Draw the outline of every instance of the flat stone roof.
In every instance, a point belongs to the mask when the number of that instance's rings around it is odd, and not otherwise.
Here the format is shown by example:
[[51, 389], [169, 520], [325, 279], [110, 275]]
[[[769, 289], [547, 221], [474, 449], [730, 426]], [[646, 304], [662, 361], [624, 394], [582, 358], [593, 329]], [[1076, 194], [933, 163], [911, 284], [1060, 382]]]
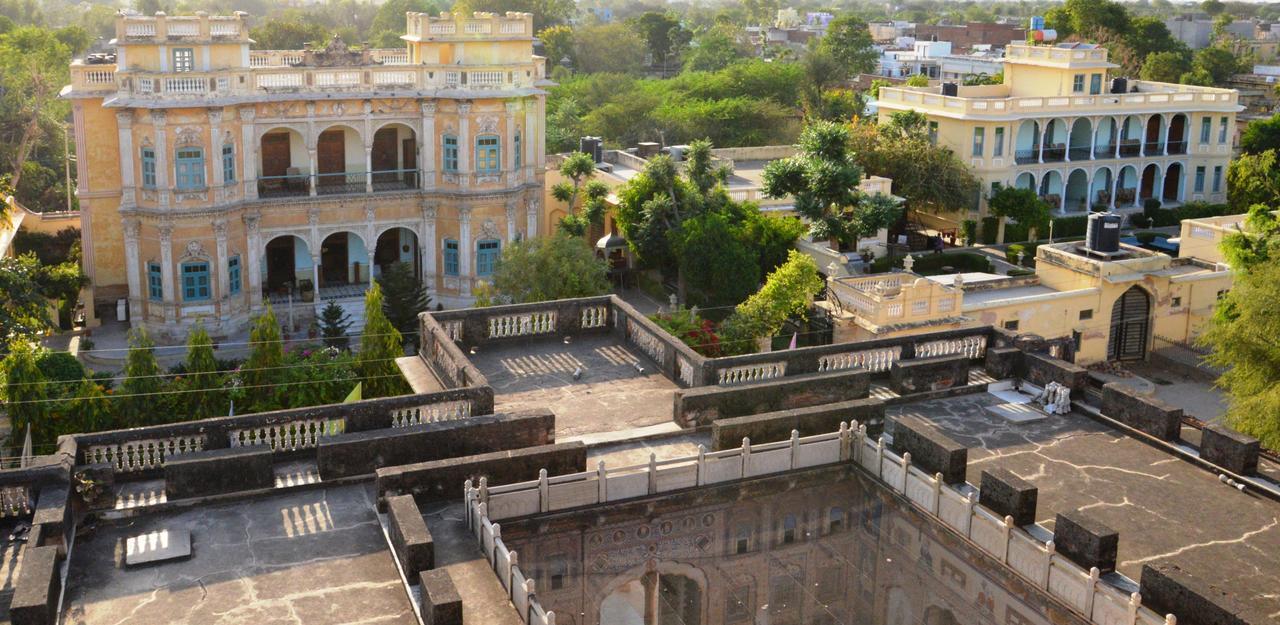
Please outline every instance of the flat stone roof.
[[1280, 571], [1280, 503], [1223, 485], [1213, 473], [1076, 412], [1031, 423], [1012, 423], [987, 413], [983, 408], [1004, 401], [985, 393], [890, 407], [888, 417], [910, 413], [938, 426], [946, 435], [969, 447], [967, 481], [978, 485], [983, 469], [998, 467], [1009, 470], [1039, 488], [1037, 522], [1052, 529], [1056, 513], [1081, 509], [1119, 533], [1118, 571], [1137, 581], [1143, 564], [1170, 559], [1272, 616], [1280, 616], [1280, 597], [1276, 581]]
[[[130, 519], [85, 530], [76, 539], [69, 569], [62, 621], [65, 625], [201, 625], [247, 623], [254, 625], [413, 625], [418, 621], [390, 553], [367, 484], [287, 492], [276, 496], [218, 505], [206, 505]], [[128, 568], [124, 567], [124, 543], [129, 537], [164, 529], [191, 531], [192, 555], [189, 559]]]
[[[578, 335], [568, 345], [558, 338], [504, 344], [494, 343], [481, 346], [467, 357], [487, 378], [495, 393], [495, 412], [499, 413], [548, 407], [556, 416], [557, 438], [660, 424], [672, 421], [674, 392], [679, 386], [664, 376], [648, 358], [618, 342], [611, 335]], [[582, 375], [576, 381], [572, 376], [579, 367]], [[640, 362], [643, 372], [637, 370], [635, 364]]]

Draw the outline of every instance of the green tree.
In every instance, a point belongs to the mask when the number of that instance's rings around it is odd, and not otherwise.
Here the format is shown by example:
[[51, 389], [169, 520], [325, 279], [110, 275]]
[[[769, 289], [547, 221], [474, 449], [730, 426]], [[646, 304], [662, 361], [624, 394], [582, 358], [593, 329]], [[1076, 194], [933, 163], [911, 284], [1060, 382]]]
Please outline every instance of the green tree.
[[17, 338], [32, 339], [54, 328], [53, 322], [48, 316], [48, 301], [40, 282], [43, 271], [34, 253], [15, 257], [0, 257], [0, 293], [5, 294], [0, 300], [0, 336], [7, 341]]
[[981, 73], [967, 76], [962, 83], [966, 86], [972, 86], [995, 85], [1003, 84], [1004, 75], [1003, 72], [998, 72], [992, 76], [985, 73]]
[[415, 276], [413, 268], [408, 263], [397, 262], [384, 269], [378, 280], [384, 298], [383, 311], [390, 323], [404, 337], [408, 338], [415, 351], [419, 345], [418, 334], [418, 315], [428, 309], [430, 302], [425, 285]]
[[922, 74], [916, 74], [911, 76], [905, 81], [905, 85], [909, 87], [929, 87], [929, 78]]
[[1202, 73], [1210, 77], [1212, 84], [1223, 84], [1234, 74], [1240, 71], [1240, 62], [1231, 51], [1221, 47], [1211, 46], [1200, 50], [1195, 53], [1192, 68], [1193, 73]]
[[268, 19], [251, 29], [250, 36], [254, 41], [254, 49], [279, 50], [297, 50], [305, 48], [310, 44], [321, 44], [329, 38], [329, 29], [298, 14], [287, 12], [279, 16]]
[[875, 69], [879, 53], [874, 47], [867, 23], [855, 13], [843, 13], [835, 18], [829, 23], [825, 34], [819, 44], [819, 49], [830, 54], [842, 68], [845, 76], [871, 72]]
[[660, 65], [665, 68], [667, 62], [672, 55], [677, 53], [691, 41], [692, 34], [681, 26], [679, 20], [668, 14], [653, 11], [649, 11], [636, 18], [633, 22], [643, 37], [654, 64]]
[[43, 444], [51, 441], [54, 434], [49, 422], [48, 385], [45, 375], [37, 365], [37, 346], [28, 340], [19, 338], [11, 340], [8, 345], [8, 353], [3, 362], [5, 377], [6, 408], [11, 424], [11, 440], [19, 446], [29, 427], [35, 444]]
[[102, 386], [90, 378], [84, 378], [75, 386], [70, 398], [64, 405], [62, 410], [64, 417], [61, 421], [58, 435], [93, 432], [111, 429], [118, 427], [113, 411], [111, 401], [103, 390]]
[[441, 6], [430, 0], [385, 0], [378, 8], [369, 29], [368, 40], [373, 47], [386, 48], [399, 48], [404, 46], [404, 42], [399, 37], [405, 32], [406, 24], [406, 12], [414, 12], [432, 14], [439, 13]]
[[1240, 143], [1242, 152], [1246, 154], [1258, 154], [1270, 150], [1280, 149], [1280, 114], [1264, 119], [1255, 120], [1247, 124], [1242, 134]]
[[281, 328], [272, 307], [268, 304], [265, 312], [253, 319], [250, 331], [250, 352], [240, 372], [240, 376], [248, 405], [246, 411], [261, 412], [282, 408], [281, 395], [287, 393], [287, 389], [282, 389], [279, 385], [286, 381], [285, 358]]
[[121, 403], [118, 410], [126, 427], [132, 427], [162, 423], [168, 419], [166, 403], [161, 395], [166, 385], [155, 355], [154, 343], [143, 328], [135, 328], [129, 332], [129, 344], [124, 371], [124, 379], [121, 384]]
[[1230, 308], [1232, 313], [1229, 318], [1217, 318], [1200, 339], [1212, 349], [1207, 361], [1226, 370], [1217, 382], [1226, 391], [1229, 402], [1224, 418], [1231, 427], [1260, 439], [1264, 447], [1280, 449], [1280, 358], [1275, 339], [1280, 333], [1280, 261], [1273, 257], [1242, 271], [1236, 268], [1233, 286], [1219, 306]]
[[896, 221], [900, 214], [897, 202], [884, 196], [872, 197], [858, 190], [864, 173], [849, 150], [850, 135], [848, 126], [819, 121], [810, 123], [801, 134], [798, 155], [771, 162], [765, 167], [763, 191], [771, 198], [792, 197], [797, 212], [811, 223], [811, 234], [816, 238], [828, 239], [833, 247], [856, 247], [859, 239], [872, 234]]
[[597, 225], [602, 222], [605, 212], [605, 198], [610, 190], [602, 182], [590, 180], [595, 176], [596, 168], [593, 156], [582, 152], [574, 151], [563, 159], [558, 171], [564, 179], [552, 186], [551, 193], [552, 197], [565, 205], [568, 213], [557, 226], [564, 233], [578, 237], [584, 236], [592, 225]]
[[370, 398], [398, 395], [407, 392], [407, 384], [401, 375], [395, 361], [404, 355], [404, 345], [402, 336], [384, 313], [383, 293], [380, 285], [376, 283], [365, 293], [365, 326], [356, 363], [356, 371], [363, 385], [363, 396]]
[[759, 256], [755, 248], [751, 247], [724, 213], [708, 212], [685, 220], [675, 236], [674, 245], [680, 271], [689, 289], [688, 304], [703, 307], [733, 306], [741, 302], [754, 292], [760, 283]]
[[927, 130], [927, 118], [915, 112], [901, 112], [893, 115], [890, 123], [879, 126], [869, 122], [861, 122], [850, 126], [851, 151], [867, 173], [892, 179], [893, 194], [906, 199], [908, 209], [932, 213], [952, 213], [969, 210], [975, 205], [979, 184], [968, 165], [949, 149], [936, 145], [930, 140]]
[[991, 214], [1006, 221], [1010, 220], [1036, 231], [1042, 231], [1048, 227], [1051, 217], [1051, 207], [1034, 191], [1030, 189], [1002, 186], [995, 191], [988, 200], [988, 207]]
[[643, 68], [645, 44], [642, 38], [623, 23], [608, 23], [581, 27], [574, 31], [575, 61], [575, 69], [582, 72], [591, 73], [611, 72], [616, 73], [639, 73]]
[[741, 234], [743, 241], [753, 247], [758, 252], [760, 269], [759, 276], [765, 276], [785, 262], [796, 241], [808, 232], [809, 227], [801, 220], [790, 217], [786, 217], [763, 213], [755, 206], [748, 204], [742, 207], [745, 214]]
[[577, 146], [577, 142], [584, 133], [582, 129], [582, 111], [576, 99], [567, 96], [558, 102], [549, 103], [549, 111], [546, 118], [546, 140], [549, 153], [558, 153], [574, 150]]
[[1227, 6], [1220, 0], [1204, 0], [1200, 5], [1200, 9], [1207, 14], [1211, 16], [1216, 16], [1223, 13]]
[[181, 388], [184, 392], [182, 398], [186, 408], [186, 416], [192, 419], [200, 419], [225, 415], [227, 411], [223, 394], [223, 376], [219, 371], [212, 340], [202, 325], [198, 324], [188, 333], [186, 358], [184, 363], [183, 384]]
[[489, 12], [501, 14], [508, 12], [524, 12], [532, 14], [535, 32], [552, 25], [566, 22], [575, 15], [577, 8], [574, 0], [457, 0], [451, 9], [453, 13], [469, 14], [475, 11]]
[[1257, 154], [1243, 154], [1230, 163], [1227, 174], [1228, 194], [1228, 203], [1234, 212], [1241, 213], [1248, 211], [1252, 206], [1260, 204], [1273, 209], [1280, 206], [1280, 165], [1277, 160], [1278, 151], [1273, 149]]
[[1264, 263], [1280, 261], [1280, 220], [1276, 217], [1274, 209], [1265, 204], [1255, 204], [1249, 208], [1243, 229], [1226, 235], [1223, 239], [1221, 246], [1224, 256], [1234, 271], [1241, 273], [1246, 273], [1256, 266]]
[[764, 284], [758, 291], [736, 307], [734, 313], [721, 325], [723, 344], [730, 353], [741, 353], [754, 351], [756, 341], [769, 338], [777, 334], [789, 318], [803, 318], [814, 297], [826, 286], [818, 273], [816, 263], [808, 256], [792, 249], [787, 261], [767, 277]]
[[558, 234], [548, 237], [521, 240], [506, 246], [492, 276], [494, 292], [502, 303], [526, 303], [603, 295], [608, 293], [610, 287], [607, 277], [607, 266], [583, 239]]
[[574, 39], [574, 31], [569, 25], [555, 25], [538, 32], [538, 39], [543, 42], [545, 55], [549, 66], [553, 68], [562, 65], [567, 59], [571, 67], [576, 67]]
[[0, 137], [0, 145], [9, 156], [10, 186], [21, 190], [21, 180], [26, 170], [24, 166], [34, 149], [51, 133], [61, 134], [61, 123], [69, 113], [69, 103], [57, 99], [57, 94], [69, 77], [70, 50], [51, 31], [37, 27], [19, 27], [0, 36], [0, 117], [8, 128]]
[[1140, 74], [1141, 80], [1172, 83], [1177, 83], [1183, 74], [1190, 71], [1191, 67], [1184, 55], [1176, 52], [1151, 52], [1143, 63]]
[[685, 64], [685, 71], [715, 71], [723, 69], [745, 56], [739, 48], [737, 40], [731, 30], [721, 26], [716, 26], [706, 31], [697, 36], [692, 47], [686, 55]]
[[350, 340], [347, 334], [348, 329], [352, 324], [350, 317], [341, 306], [334, 301], [330, 301], [322, 310], [320, 316], [320, 325], [321, 335], [326, 346], [344, 350], [348, 348]]

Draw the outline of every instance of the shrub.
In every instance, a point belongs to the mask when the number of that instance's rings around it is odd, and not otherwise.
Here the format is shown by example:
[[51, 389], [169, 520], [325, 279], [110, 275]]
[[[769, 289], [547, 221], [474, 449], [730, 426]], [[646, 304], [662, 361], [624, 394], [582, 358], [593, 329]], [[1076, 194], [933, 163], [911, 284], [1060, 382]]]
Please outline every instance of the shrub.
[[1034, 275], [1036, 273], [1034, 269], [1026, 268], [1013, 268], [1015, 269], [1010, 269], [1007, 273], [1008, 276], [1013, 277], [1018, 277], [1030, 275]]
[[969, 245], [974, 245], [977, 241], [976, 235], [977, 231], [977, 222], [970, 219], [964, 219], [961, 224], [962, 238]]
[[981, 243], [986, 244], [995, 244], [997, 235], [999, 219], [996, 217], [984, 217], [982, 221]]
[[1014, 244], [1007, 247], [1005, 255], [1008, 262], [1014, 264], [1019, 264], [1019, 256], [1022, 255], [1024, 259], [1026, 255], [1026, 247], [1020, 244]]
[[1069, 237], [1084, 236], [1087, 230], [1087, 216], [1075, 216], [1058, 218], [1053, 220], [1053, 236], [1057, 239]]
[[1023, 224], [1012, 222], [1005, 223], [1004, 243], [1024, 242], [1028, 240], [1030, 235], [1029, 227]]
[[1160, 236], [1166, 236], [1164, 234], [1152, 231], [1140, 231], [1134, 233], [1134, 236], [1140, 243], [1145, 245], [1151, 243], [1156, 238]]
[[[942, 254], [928, 254], [916, 256], [913, 271], [922, 275], [936, 275], [942, 273], [942, 268], [948, 266], [963, 272], [990, 272], [994, 269], [986, 256], [975, 252], [950, 252]], [[896, 256], [891, 259], [887, 257], [878, 258], [871, 263], [870, 273], [881, 273], [889, 271], [891, 267], [899, 269], [903, 267], [904, 256]]]
[[669, 333], [679, 339], [699, 354], [708, 357], [718, 357], [724, 354], [715, 326], [710, 320], [704, 319], [690, 309], [680, 308], [672, 312], [666, 313], [661, 312], [651, 315], [650, 319]]

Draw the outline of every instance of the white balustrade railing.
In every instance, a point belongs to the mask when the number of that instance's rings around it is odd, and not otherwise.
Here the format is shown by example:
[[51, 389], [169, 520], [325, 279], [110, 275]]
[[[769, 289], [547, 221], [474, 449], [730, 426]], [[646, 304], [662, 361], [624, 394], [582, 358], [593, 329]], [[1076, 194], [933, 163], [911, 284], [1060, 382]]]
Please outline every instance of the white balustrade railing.
[[154, 37], [156, 34], [156, 26], [155, 22], [132, 22], [126, 24], [126, 37]]
[[508, 549], [502, 541], [500, 525], [489, 520], [484, 503], [471, 499], [472, 489], [467, 481], [468, 501], [466, 507], [467, 523], [520, 618], [529, 625], [555, 625], [556, 621], [554, 613], [544, 609], [537, 600], [534, 581], [526, 576], [518, 566], [518, 553]]
[[825, 355], [818, 357], [818, 371], [822, 372], [859, 369], [875, 372], [881, 372], [890, 370], [893, 364], [900, 359], [902, 349], [901, 345], [889, 347]]
[[204, 94], [207, 90], [208, 84], [207, 79], [200, 77], [179, 77], [164, 79], [164, 92], [168, 94]]
[[462, 337], [463, 322], [460, 320], [447, 320], [440, 323], [448, 339], [455, 341], [460, 341]]
[[660, 364], [664, 362], [666, 346], [660, 339], [633, 319], [627, 318], [627, 333], [628, 341], [637, 347], [657, 363]]
[[228, 432], [231, 447], [243, 447], [269, 445], [273, 451], [293, 451], [317, 447], [322, 438], [343, 433], [345, 429], [345, 418], [330, 419], [329, 418], [302, 420], [237, 429]]
[[319, 87], [348, 86], [353, 86], [361, 84], [362, 76], [360, 72], [356, 71], [339, 71], [337, 72], [321, 72], [314, 75], [315, 85]]
[[556, 330], [557, 312], [553, 310], [549, 310], [492, 317], [488, 318], [488, 338], [506, 338], [551, 333]]
[[85, 452], [86, 464], [110, 463], [117, 472], [128, 473], [160, 468], [168, 456], [204, 450], [205, 438], [201, 433], [164, 438], [133, 440], [107, 444], [88, 446]]
[[464, 32], [467, 34], [490, 34], [492, 30], [491, 22], [487, 21], [467, 21], [464, 25]]
[[790, 440], [755, 446], [746, 438], [740, 448], [710, 452], [700, 445], [698, 455], [659, 461], [652, 453], [648, 464], [610, 470], [602, 460], [595, 470], [550, 477], [543, 468], [537, 480], [491, 487], [483, 477], [476, 488], [469, 479], [464, 487], [468, 526], [508, 591], [518, 611], [528, 623], [554, 622], [529, 619], [536, 601], [531, 584], [516, 568], [517, 556], [501, 543], [500, 525], [494, 521], [618, 501], [839, 462], [855, 462], [920, 510], [963, 537], [1028, 582], [1098, 625], [1176, 625], [1174, 615], [1161, 616], [1142, 605], [1139, 593], [1125, 593], [1100, 579], [1098, 568], [1086, 570], [1055, 552], [1053, 542], [1044, 543], [1014, 524], [1012, 516], [1000, 518], [978, 505], [978, 489], [966, 484], [964, 491], [943, 482], [942, 474], [930, 475], [911, 464], [910, 453], [896, 454], [888, 448], [883, 438], [874, 441], [858, 423], [842, 424], [838, 432], [802, 437], [793, 430]]
[[954, 339], [943, 339], [919, 343], [915, 344], [915, 357], [922, 358], [945, 356], [961, 354], [972, 359], [984, 357], [988, 338], [984, 335], [975, 335]]
[[774, 362], [760, 363], [736, 366], [718, 370], [718, 385], [729, 385], [759, 382], [782, 377], [786, 375], [786, 361], [776, 361]]
[[416, 76], [414, 72], [410, 71], [384, 71], [372, 73], [373, 83], [378, 86], [395, 85], [413, 85], [416, 81]]
[[259, 74], [257, 77], [257, 84], [258, 88], [267, 89], [292, 88], [300, 88], [304, 86], [304, 74], [296, 72], [288, 73]]
[[137, 88], [138, 93], [147, 94], [152, 94], [155, 90], [155, 81], [151, 78], [140, 78], [137, 80], [138, 90]]
[[585, 329], [600, 328], [608, 326], [609, 308], [607, 305], [594, 305], [581, 308], [580, 318], [581, 328]]
[[392, 428], [399, 428], [428, 423], [459, 420], [472, 416], [472, 403], [468, 400], [456, 400], [436, 403], [415, 407], [392, 410]]
[[409, 56], [407, 51], [400, 50], [394, 51], [380, 51], [375, 54], [375, 58], [380, 61], [384, 65], [404, 65], [409, 63]]
[[166, 24], [167, 37], [194, 37], [199, 35], [200, 26], [198, 21], [183, 21], [169, 20]]
[[506, 21], [500, 23], [500, 34], [521, 34], [525, 32], [525, 25], [523, 21]]
[[81, 73], [86, 83], [92, 85], [111, 84], [115, 84], [115, 72], [112, 70], [89, 70]]
[[238, 21], [210, 21], [210, 35], [213, 37], [227, 37], [238, 36], [240, 33], [240, 25]]
[[451, 22], [447, 23], [431, 23], [429, 27], [429, 34], [435, 35], [444, 34], [454, 34], [456, 31], [456, 24]]
[[498, 87], [502, 86], [504, 82], [504, 72], [498, 71], [473, 71], [467, 73], [467, 82], [469, 87], [477, 88]]
[[33, 511], [31, 496], [31, 487], [22, 485], [0, 487], [0, 518], [25, 516]]
[[691, 362], [684, 356], [679, 356], [677, 359], [678, 375], [679, 381], [687, 387], [691, 387], [695, 386], [694, 372], [694, 368]]

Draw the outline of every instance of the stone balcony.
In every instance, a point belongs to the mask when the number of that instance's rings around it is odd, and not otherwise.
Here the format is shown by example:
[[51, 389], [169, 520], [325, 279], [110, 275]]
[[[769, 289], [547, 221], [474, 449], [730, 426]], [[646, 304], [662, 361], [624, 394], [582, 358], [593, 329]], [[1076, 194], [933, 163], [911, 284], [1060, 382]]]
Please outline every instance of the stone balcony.
[[203, 12], [198, 12], [193, 16], [168, 16], [162, 12], [158, 12], [153, 16], [123, 16], [116, 20], [116, 42], [120, 44], [135, 44], [177, 42], [191, 43], [208, 42], [224, 43], [249, 42], [248, 13], [238, 12], [230, 16], [211, 16]]

